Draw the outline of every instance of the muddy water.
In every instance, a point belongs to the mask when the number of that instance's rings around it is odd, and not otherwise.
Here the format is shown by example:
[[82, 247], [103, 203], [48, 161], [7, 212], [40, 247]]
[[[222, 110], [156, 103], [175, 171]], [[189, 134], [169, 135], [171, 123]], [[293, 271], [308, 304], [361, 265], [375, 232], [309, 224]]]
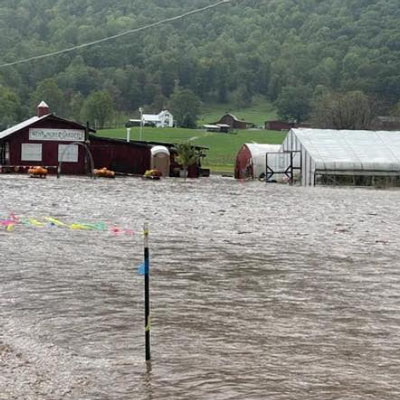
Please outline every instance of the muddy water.
[[305, 188], [234, 182], [230, 179], [215, 178], [193, 181], [170, 180], [152, 182], [135, 179], [97, 180], [74, 178], [35, 180], [20, 176], [0, 176], [0, 217], [11, 213], [36, 218], [51, 216], [68, 223], [104, 221], [111, 226], [139, 231], [146, 219], [151, 226], [152, 368], [147, 370], [144, 360], [143, 306], [143, 277], [135, 272], [142, 259], [142, 236], [99, 232], [83, 232], [48, 226], [41, 228], [18, 226], [12, 232], [0, 231], [0, 399], [211, 399], [215, 400], [236, 399], [316, 400], [343, 399], [396, 399], [400, 394], [400, 238], [399, 192], [358, 189]]

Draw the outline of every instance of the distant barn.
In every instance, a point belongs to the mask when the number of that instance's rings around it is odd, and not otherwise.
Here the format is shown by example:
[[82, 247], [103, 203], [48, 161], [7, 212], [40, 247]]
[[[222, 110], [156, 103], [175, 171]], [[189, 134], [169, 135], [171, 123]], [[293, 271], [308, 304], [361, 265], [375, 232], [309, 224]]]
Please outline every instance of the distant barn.
[[243, 120], [238, 119], [237, 117], [232, 114], [228, 113], [226, 113], [226, 114], [222, 116], [220, 120], [213, 123], [210, 125], [221, 125], [219, 124], [227, 125], [232, 129], [246, 129], [254, 127], [254, 124]]

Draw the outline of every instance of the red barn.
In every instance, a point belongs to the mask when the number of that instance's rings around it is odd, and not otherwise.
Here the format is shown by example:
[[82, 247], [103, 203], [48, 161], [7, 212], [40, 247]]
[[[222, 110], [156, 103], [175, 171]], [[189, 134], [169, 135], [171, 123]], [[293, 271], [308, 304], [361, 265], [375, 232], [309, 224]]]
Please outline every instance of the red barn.
[[[54, 173], [60, 165], [62, 174], [70, 174], [81, 175], [90, 172], [90, 165], [89, 160], [93, 159], [93, 168], [99, 169], [105, 167], [116, 172], [137, 175], [143, 175], [146, 170], [156, 168], [160, 170], [163, 176], [180, 176], [180, 167], [175, 160], [177, 154], [175, 146], [170, 143], [131, 141], [101, 137], [90, 133], [95, 131], [85, 127], [78, 123], [57, 117], [51, 113], [48, 106], [43, 102], [38, 107], [37, 115], [0, 133], [0, 172], [23, 172], [31, 166], [40, 166], [45, 167]], [[195, 147], [199, 155], [199, 162], [189, 168], [189, 177], [198, 177], [204, 175], [208, 170], [201, 170], [200, 159], [205, 156], [202, 151], [206, 148]]]
[[223, 116], [222, 116], [220, 120], [212, 124], [215, 125], [221, 124], [228, 125], [232, 129], [247, 129], [255, 126], [253, 125], [255, 124], [248, 122], [239, 119], [235, 116], [232, 114], [228, 113]]
[[6, 170], [13, 170], [17, 171], [33, 165], [47, 167], [51, 170], [56, 168], [61, 160], [63, 161], [62, 166], [62, 172], [69, 174], [84, 174], [86, 171], [86, 150], [84, 146], [89, 129], [78, 123], [60, 118], [51, 113], [49, 108], [46, 103], [42, 102], [38, 107], [37, 112], [37, 116], [31, 118], [1, 132], [0, 133], [0, 166]]

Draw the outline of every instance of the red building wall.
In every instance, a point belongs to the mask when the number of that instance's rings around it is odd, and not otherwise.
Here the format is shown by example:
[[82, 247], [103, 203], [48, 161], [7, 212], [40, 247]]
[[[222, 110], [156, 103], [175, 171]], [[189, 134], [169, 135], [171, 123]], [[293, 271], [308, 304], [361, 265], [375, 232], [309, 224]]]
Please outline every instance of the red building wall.
[[244, 144], [239, 151], [236, 158], [235, 169], [235, 178], [238, 179], [245, 179], [253, 176], [253, 169], [251, 161], [252, 155], [248, 147]]
[[[29, 129], [32, 128], [63, 129], [83, 129], [80, 125], [66, 121], [54, 120], [50, 118], [43, 120], [11, 135], [6, 139], [10, 145], [10, 164], [18, 166], [31, 166], [35, 165], [46, 166], [58, 166], [58, 146], [69, 144], [73, 142], [59, 141], [34, 141], [29, 139]], [[63, 162], [61, 172], [65, 174], [85, 174], [85, 149], [79, 145], [78, 152], [78, 163], [67, 162]], [[23, 161], [21, 158], [21, 148], [23, 143], [42, 143], [42, 161]]]
[[[117, 172], [129, 173], [137, 175], [143, 175], [145, 171], [151, 168], [151, 148], [157, 144], [153, 143], [124, 142], [125, 141], [106, 138], [90, 135], [90, 144], [89, 146], [93, 156], [95, 168], [101, 168], [105, 167]], [[170, 160], [170, 176], [174, 176], [176, 169], [181, 169], [175, 158], [177, 154], [172, 145], [168, 145], [169, 149], [171, 153]], [[197, 163], [188, 168], [188, 178], [199, 178], [199, 164]]]
[[143, 175], [146, 170], [150, 169], [151, 163], [151, 146], [144, 144], [138, 144], [134, 142], [126, 142], [103, 138], [96, 138], [91, 135], [89, 147], [93, 156], [95, 168], [101, 168], [105, 167], [114, 171], [119, 172]]
[[285, 130], [289, 130], [294, 127], [295, 127], [295, 124], [294, 123], [290, 123], [283, 121], [269, 121], [265, 122], [265, 129], [270, 130], [274, 130], [278, 131]]

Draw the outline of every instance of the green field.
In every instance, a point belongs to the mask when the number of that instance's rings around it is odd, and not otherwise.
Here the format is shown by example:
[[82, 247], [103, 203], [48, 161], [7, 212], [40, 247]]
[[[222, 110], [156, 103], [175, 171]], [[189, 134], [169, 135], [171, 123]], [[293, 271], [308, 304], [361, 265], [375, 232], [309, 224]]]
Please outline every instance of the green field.
[[[203, 167], [210, 168], [212, 172], [233, 173], [233, 169], [236, 155], [241, 146], [245, 143], [253, 142], [262, 143], [272, 143], [277, 144], [282, 143], [286, 133], [261, 130], [244, 130], [229, 134], [216, 133], [212, 133], [197, 129], [165, 128], [143, 128], [142, 140], [149, 141], [172, 143], [178, 143], [189, 139], [195, 145], [208, 147], [207, 156], [203, 162]], [[120, 128], [118, 129], [104, 130], [98, 131], [98, 135], [108, 137], [126, 139], [126, 128]], [[134, 127], [131, 131], [131, 140], [139, 140], [140, 128]]]
[[[252, 142], [261, 143], [281, 144], [287, 133], [268, 131], [262, 129], [254, 130], [239, 130], [228, 134], [207, 132], [203, 129], [159, 128], [143, 127], [142, 140], [147, 141], [174, 143], [190, 140], [195, 145], [209, 148], [207, 155], [202, 164], [206, 168], [210, 168], [213, 173], [233, 173], [235, 159], [238, 151], [243, 144]], [[253, 123], [257, 126], [263, 126], [265, 120], [276, 118], [276, 113], [270, 104], [262, 101], [255, 101], [251, 108], [238, 110], [228, 105], [208, 105], [203, 108], [198, 124], [200, 127], [205, 123], [215, 122], [226, 112], [230, 112], [239, 118]], [[123, 139], [126, 139], [126, 128], [99, 130], [97, 135]], [[131, 131], [131, 140], [140, 140], [140, 127], [134, 127]]]

